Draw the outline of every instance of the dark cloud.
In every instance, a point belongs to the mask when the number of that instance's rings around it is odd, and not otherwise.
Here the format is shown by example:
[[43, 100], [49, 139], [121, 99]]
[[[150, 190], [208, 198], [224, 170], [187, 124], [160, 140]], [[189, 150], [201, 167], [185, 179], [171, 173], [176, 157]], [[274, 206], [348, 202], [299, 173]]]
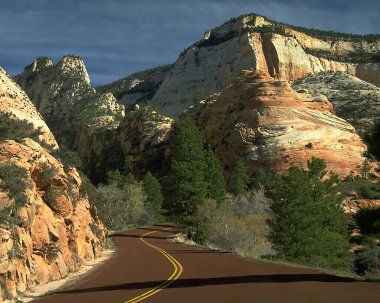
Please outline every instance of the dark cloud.
[[202, 37], [204, 31], [221, 24], [230, 18], [246, 13], [256, 12], [275, 20], [298, 25], [338, 31], [358, 33], [380, 32], [380, 1], [376, 0], [254, 0], [250, 1], [236, 0], [136, 0], [18, 0], [14, 1], [0, 0], [0, 65], [12, 74], [18, 73], [36, 57], [44, 55], [58, 61], [64, 54], [73, 53], [84, 58], [92, 80], [95, 85], [112, 81], [136, 71], [155, 66], [174, 62], [183, 49]]

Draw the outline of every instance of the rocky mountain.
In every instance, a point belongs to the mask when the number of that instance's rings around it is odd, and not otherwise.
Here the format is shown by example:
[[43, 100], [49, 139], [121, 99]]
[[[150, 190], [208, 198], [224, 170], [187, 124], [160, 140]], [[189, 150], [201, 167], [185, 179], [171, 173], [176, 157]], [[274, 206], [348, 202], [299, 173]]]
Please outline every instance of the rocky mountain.
[[290, 81], [323, 71], [345, 72], [380, 87], [380, 37], [375, 35], [360, 36], [321, 31], [296, 27], [272, 21], [262, 16], [251, 14], [232, 19], [224, 24], [205, 33], [204, 39], [195, 43], [181, 54], [152, 99], [152, 103], [160, 113], [179, 116], [187, 107], [204, 98], [227, 87], [242, 70], [259, 70], [269, 74], [276, 79]]
[[81, 128], [88, 124], [92, 124], [94, 119], [99, 119], [99, 117], [108, 117], [107, 120], [120, 121], [124, 115], [124, 107], [116, 102], [116, 100], [111, 93], [99, 93], [91, 86], [90, 79], [84, 64], [83, 60], [79, 57], [68, 55], [62, 58], [56, 65], [49, 58], [38, 58], [31, 64], [24, 69], [24, 72], [19, 75], [15, 76], [15, 81], [23, 88], [37, 108], [56, 137], [59, 143], [70, 149], [76, 149], [78, 141], [76, 139]]
[[311, 93], [319, 93], [325, 95], [331, 102], [334, 106], [334, 110], [338, 116], [343, 118], [353, 125], [359, 134], [363, 135], [372, 128], [374, 119], [380, 118], [380, 88], [359, 79], [354, 76], [341, 72], [322, 72], [294, 81], [292, 87], [299, 91], [307, 91]]
[[104, 246], [105, 230], [97, 215], [96, 210], [89, 202], [87, 195], [82, 190], [82, 180], [75, 169], [64, 164], [59, 158], [59, 149], [54, 137], [33, 104], [21, 89], [1, 68], [0, 70], [0, 244], [0, 301], [9, 298], [15, 298], [19, 294], [31, 289], [36, 285], [63, 278], [76, 269], [85, 261], [97, 257]]
[[354, 127], [344, 120], [335, 115], [332, 105], [325, 96], [317, 94], [297, 93], [286, 81], [277, 80], [261, 71], [244, 71], [227, 88], [190, 108], [184, 115], [194, 120], [206, 139], [210, 143], [228, 176], [238, 159], [244, 159], [249, 173], [254, 174], [259, 168], [270, 169], [277, 172], [284, 171], [292, 165], [300, 165], [305, 166], [307, 160], [314, 156], [326, 160], [328, 169], [332, 169], [342, 177], [357, 172], [364, 160], [363, 154], [367, 149], [355, 131]]
[[173, 65], [165, 65], [139, 72], [136, 73], [107, 85], [101, 86], [96, 88], [98, 92], [107, 93], [111, 93], [114, 95], [118, 102], [130, 108], [137, 103], [150, 101], [167, 75], [168, 75]]

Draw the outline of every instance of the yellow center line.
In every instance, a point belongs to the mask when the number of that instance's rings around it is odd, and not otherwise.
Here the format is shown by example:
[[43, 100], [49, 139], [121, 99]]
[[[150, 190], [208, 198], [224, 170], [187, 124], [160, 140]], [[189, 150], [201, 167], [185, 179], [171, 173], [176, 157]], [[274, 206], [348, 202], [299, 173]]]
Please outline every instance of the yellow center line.
[[[152, 231], [144, 234], [139, 238], [145, 244], [160, 252], [163, 255], [170, 261], [174, 268], [173, 273], [162, 283], [156, 287], [140, 295], [129, 300], [123, 303], [134, 303], [139, 302], [152, 296], [156, 294], [162, 290], [166, 288], [179, 278], [183, 271], [182, 265], [172, 256], [167, 252], [159, 247], [156, 246], [144, 240], [144, 237], [154, 233], [159, 232], [160, 231]], [[166, 228], [162, 230], [169, 230], [172, 228]]]

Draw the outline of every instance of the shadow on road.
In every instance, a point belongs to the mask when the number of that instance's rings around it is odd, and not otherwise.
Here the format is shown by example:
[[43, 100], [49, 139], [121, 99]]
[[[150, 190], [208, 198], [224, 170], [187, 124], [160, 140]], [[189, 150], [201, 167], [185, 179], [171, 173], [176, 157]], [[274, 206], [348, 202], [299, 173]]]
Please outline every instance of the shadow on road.
[[[109, 238], [123, 237], [136, 238], [140, 238], [141, 236], [142, 235], [138, 235], [124, 234], [117, 233], [109, 236], [111, 237]], [[166, 240], [170, 238], [171, 237], [155, 236], [148, 236], [150, 235], [142, 237], [145, 239], [164, 239]]]
[[[281, 283], [304, 282], [325, 282], [329, 283], [340, 282], [356, 282], [358, 281], [350, 278], [338, 277], [326, 274], [276, 274], [274, 275], [254, 275], [242, 276], [220, 277], [210, 278], [188, 279], [180, 279], [171, 284], [170, 288], [175, 288], [198, 287], [213, 285], [228, 285], [235, 284], [258, 283]], [[166, 281], [147, 281], [145, 282], [140, 282], [111, 285], [102, 286], [90, 288], [79, 289], [57, 292], [57, 294], [70, 294], [94, 292], [104, 291], [125, 290], [148, 289], [156, 287]]]

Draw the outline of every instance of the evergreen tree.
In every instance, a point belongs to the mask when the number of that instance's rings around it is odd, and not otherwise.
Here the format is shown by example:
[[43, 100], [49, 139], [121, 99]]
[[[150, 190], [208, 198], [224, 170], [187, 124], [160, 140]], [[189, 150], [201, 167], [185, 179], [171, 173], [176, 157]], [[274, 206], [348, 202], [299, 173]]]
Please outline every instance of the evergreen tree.
[[182, 119], [175, 126], [174, 133], [175, 137], [171, 149], [171, 158], [170, 169], [166, 184], [166, 196], [167, 208], [170, 214], [175, 216], [178, 220], [186, 224], [192, 224], [194, 214], [196, 213], [198, 205], [207, 197], [207, 184], [205, 181], [204, 174], [206, 165], [203, 140], [199, 131], [192, 121], [188, 119]]
[[214, 200], [218, 202], [222, 202], [224, 200], [226, 193], [225, 183], [221, 166], [219, 162], [215, 157], [209, 145], [205, 143], [205, 158], [206, 164], [205, 179], [208, 185], [207, 192], [208, 192], [207, 197]]
[[313, 157], [308, 163], [308, 170], [293, 167], [289, 170], [289, 174], [280, 178], [277, 183], [272, 206], [273, 216], [270, 222], [271, 229], [270, 239], [279, 257], [290, 261], [318, 266], [337, 268], [346, 268], [350, 265], [349, 254], [349, 242], [347, 220], [341, 206], [342, 199], [336, 192], [336, 184], [339, 180], [335, 174], [326, 179], [326, 163], [322, 160]]
[[380, 160], [380, 119], [379, 119], [377, 120], [376, 120], [372, 129], [369, 133], [366, 134], [365, 139], [368, 146], [369, 151], [376, 159]]
[[164, 199], [159, 181], [148, 171], [143, 178], [143, 188], [147, 198], [146, 202], [148, 210], [153, 218], [155, 222], [162, 222], [162, 216], [161, 212]]
[[248, 188], [249, 179], [246, 168], [243, 162], [244, 161], [239, 160], [236, 164], [235, 168], [232, 175], [232, 182], [231, 191], [234, 195], [239, 196], [247, 192]]

